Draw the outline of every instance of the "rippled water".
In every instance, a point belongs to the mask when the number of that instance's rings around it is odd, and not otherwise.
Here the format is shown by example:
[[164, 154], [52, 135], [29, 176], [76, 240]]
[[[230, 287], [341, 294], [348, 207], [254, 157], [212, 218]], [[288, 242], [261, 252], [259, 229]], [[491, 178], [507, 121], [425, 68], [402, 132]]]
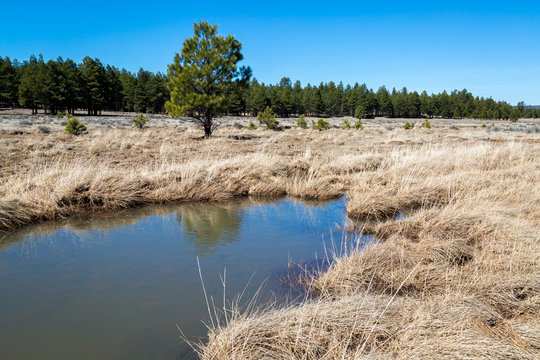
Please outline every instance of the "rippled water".
[[197, 264], [199, 258], [207, 291], [220, 305], [224, 290], [219, 276], [226, 270], [226, 295], [230, 300], [247, 286], [246, 298], [250, 297], [263, 282], [262, 301], [276, 292], [281, 299], [287, 290], [279, 286], [276, 274], [284, 272], [289, 261], [302, 262], [324, 257], [325, 241], [327, 246], [333, 237], [339, 242], [341, 234], [333, 232], [337, 225], [343, 225], [346, 218], [343, 199], [324, 203], [307, 203], [289, 199], [265, 201], [251, 199], [220, 204], [183, 204], [171, 206], [154, 206], [120, 212], [112, 215], [37, 224], [0, 237], [0, 359], [182, 359], [194, 356], [180, 339], [177, 324], [189, 338], [203, 337], [207, 332], [200, 320], [208, 320]]

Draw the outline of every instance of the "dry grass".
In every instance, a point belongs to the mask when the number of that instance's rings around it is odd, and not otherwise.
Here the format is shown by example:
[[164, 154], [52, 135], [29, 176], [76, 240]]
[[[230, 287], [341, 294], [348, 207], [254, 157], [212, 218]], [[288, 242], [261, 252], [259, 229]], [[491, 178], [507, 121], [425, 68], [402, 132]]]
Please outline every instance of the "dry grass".
[[[174, 128], [152, 128], [141, 132], [133, 129], [95, 130], [84, 136], [74, 137], [59, 131], [44, 134], [37, 131], [21, 132], [0, 132], [0, 157], [5, 160], [0, 163], [0, 231], [11, 229], [35, 221], [60, 218], [88, 210], [117, 209], [141, 204], [180, 201], [222, 201], [247, 195], [268, 197], [290, 195], [308, 199], [326, 199], [344, 194], [356, 174], [376, 169], [383, 159], [377, 149], [394, 147], [390, 139], [408, 135], [398, 130], [392, 132], [377, 127], [363, 132], [334, 130], [319, 132], [307, 130], [289, 130], [284, 132], [250, 131], [230, 127], [222, 129], [209, 141], [201, 141], [199, 131]], [[419, 132], [412, 137], [428, 142], [437, 141], [429, 132]]]
[[[295, 305], [244, 312], [235, 307], [209, 329], [209, 341], [199, 345], [202, 359], [438, 359], [443, 358], [538, 359], [540, 355], [540, 138], [537, 134], [490, 132], [477, 127], [462, 131], [439, 129], [434, 121], [434, 128], [409, 131], [372, 126], [363, 131], [330, 130], [325, 132], [292, 129], [280, 133], [224, 128], [210, 141], [197, 140], [198, 133], [176, 129], [120, 130], [93, 133], [77, 139], [60, 133], [15, 135], [3, 133], [0, 196], [0, 228], [9, 229], [37, 220], [58, 218], [93, 209], [116, 209], [146, 203], [177, 201], [220, 201], [248, 195], [267, 196], [288, 195], [322, 200], [347, 192], [349, 217], [356, 219], [356, 228], [375, 235], [378, 241], [361, 249], [354, 247], [335, 256], [329, 269], [312, 277], [309, 286], [314, 298]], [[408, 214], [404, 220], [391, 220], [398, 213]]]
[[[201, 357], [205, 359], [279, 359], [444, 358], [536, 359], [540, 357], [540, 152], [538, 144], [500, 140], [495, 142], [471, 144], [457, 143], [430, 144], [386, 151], [383, 162], [376, 168], [356, 174], [350, 183], [348, 214], [358, 220], [356, 228], [375, 235], [378, 242], [337, 255], [329, 269], [313, 278], [310, 289], [317, 300], [280, 309], [268, 309], [260, 313], [239, 315], [225, 327], [211, 330], [210, 341], [202, 346]], [[407, 213], [408, 217], [397, 222], [387, 218], [401, 212]]]

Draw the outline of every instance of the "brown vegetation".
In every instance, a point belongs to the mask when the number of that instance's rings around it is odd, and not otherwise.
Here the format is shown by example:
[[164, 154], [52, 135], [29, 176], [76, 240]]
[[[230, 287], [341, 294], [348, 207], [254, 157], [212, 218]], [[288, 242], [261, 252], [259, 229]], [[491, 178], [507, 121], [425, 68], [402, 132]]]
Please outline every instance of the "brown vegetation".
[[[540, 149], [537, 144], [511, 142], [501, 138], [496, 142], [472, 144], [438, 144], [396, 149], [385, 152], [384, 160], [376, 170], [363, 171], [351, 180], [348, 209], [350, 216], [367, 221], [357, 223], [356, 228], [376, 235], [378, 242], [337, 255], [328, 270], [313, 277], [310, 289], [317, 299], [303, 304], [251, 314], [238, 314], [227, 321], [227, 326], [210, 330], [210, 342], [201, 346], [201, 357], [205, 359], [339, 359], [378, 358], [399, 359], [422, 358], [448, 358], [533, 359], [540, 357], [540, 189]], [[408, 212], [408, 218], [396, 221], [387, 218], [401, 211]]]
[[[195, 132], [171, 129], [96, 131], [79, 138], [60, 133], [16, 135], [4, 132], [1, 137], [0, 192], [0, 228], [11, 229], [32, 221], [57, 218], [92, 209], [116, 209], [145, 203], [179, 201], [219, 201], [247, 195], [264, 196], [290, 195], [306, 198], [323, 199], [347, 193], [349, 215], [356, 220], [356, 228], [375, 235], [378, 241], [361, 249], [354, 247], [336, 256], [328, 270], [313, 277], [308, 287], [315, 297], [300, 304], [247, 312], [231, 310], [224, 321], [210, 329], [209, 340], [199, 347], [202, 359], [365, 359], [456, 358], [534, 359], [540, 357], [540, 137], [535, 134], [499, 132], [491, 133], [478, 127], [460, 131], [438, 129], [434, 121], [432, 129], [394, 130], [373, 126], [361, 131], [332, 129], [324, 132], [294, 129], [278, 132], [224, 128], [212, 140], [200, 141]], [[395, 222], [391, 217], [403, 211], [408, 216]]]

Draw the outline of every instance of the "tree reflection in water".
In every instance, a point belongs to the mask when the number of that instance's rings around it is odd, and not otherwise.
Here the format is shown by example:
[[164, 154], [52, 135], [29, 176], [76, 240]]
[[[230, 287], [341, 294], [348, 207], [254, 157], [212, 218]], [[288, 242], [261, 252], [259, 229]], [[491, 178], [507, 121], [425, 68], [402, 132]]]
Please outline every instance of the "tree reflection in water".
[[226, 203], [196, 204], [198, 203], [185, 204], [180, 208], [177, 214], [177, 221], [182, 224], [184, 231], [184, 239], [191, 244], [196, 254], [202, 256], [208, 253], [213, 252], [220, 246], [225, 245], [238, 240], [243, 216], [243, 209], [247, 202], [234, 202], [232, 203]]

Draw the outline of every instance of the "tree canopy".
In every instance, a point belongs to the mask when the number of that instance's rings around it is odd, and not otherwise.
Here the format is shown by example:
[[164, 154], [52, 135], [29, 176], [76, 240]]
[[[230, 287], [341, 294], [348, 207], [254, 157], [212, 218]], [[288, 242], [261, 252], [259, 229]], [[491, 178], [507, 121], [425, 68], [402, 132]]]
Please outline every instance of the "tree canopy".
[[[33, 56], [21, 62], [0, 57], [0, 107], [23, 107], [52, 114], [59, 112], [74, 113], [78, 108], [92, 115], [107, 111], [119, 111], [160, 113], [165, 111], [165, 102], [170, 99], [169, 111], [171, 115], [199, 116], [198, 123], [203, 125], [206, 108], [190, 106], [198, 102], [207, 107], [211, 116], [211, 130], [219, 124], [214, 118], [222, 114], [255, 116], [269, 107], [280, 117], [298, 116], [302, 114], [312, 116], [354, 116], [363, 118], [376, 116], [409, 118], [422, 117], [437, 117], [494, 119], [540, 118], [540, 107], [526, 106], [522, 101], [514, 107], [507, 102], [475, 96], [465, 89], [435, 94], [412, 91], [406, 88], [389, 90], [383, 86], [375, 91], [364, 84], [345, 85], [334, 82], [304, 85], [285, 76], [276, 84], [259, 83], [255, 78], [248, 81], [251, 74], [250, 68], [238, 68], [237, 63], [241, 57], [239, 43], [232, 37], [223, 38], [217, 35], [214, 28], [206, 24], [208, 36], [201, 28], [197, 39], [188, 39], [186, 51], [176, 57], [168, 72], [174, 76], [183, 72], [181, 78], [169, 81], [169, 76], [140, 69], [136, 73], [104, 64], [97, 58], [85, 57], [81, 63], [59, 57], [55, 60], [46, 61], [40, 56]], [[221, 50], [233, 45], [229, 52], [221, 52], [223, 58], [216, 56], [222, 51], [212, 47], [212, 41], [222, 43]], [[169, 93], [170, 86], [176, 90], [175, 101], [171, 99]], [[199, 46], [207, 42], [208, 49]], [[183, 57], [191, 60], [184, 64]]]
[[251, 74], [251, 69], [247, 67], [238, 67], [237, 63], [243, 59], [240, 42], [231, 35], [225, 37], [217, 34], [217, 25], [211, 25], [203, 21], [194, 25], [194, 36], [184, 41], [182, 51], [174, 56], [174, 63], [169, 66], [169, 82], [170, 100], [165, 105], [167, 111], [171, 117], [188, 116], [194, 118], [198, 124], [204, 128], [205, 137], [210, 137], [213, 131], [220, 123], [215, 118], [225, 113], [232, 104], [230, 100], [236, 95], [241, 97], [238, 93], [239, 89], [246, 88]]
[[4, 58], [0, 57], [0, 106], [16, 107], [20, 106], [32, 109], [33, 114], [40, 110], [53, 114], [60, 112], [74, 113], [75, 109], [85, 109], [89, 114], [98, 115], [102, 110], [149, 112], [159, 113], [164, 111], [164, 105], [169, 96], [166, 85], [167, 77], [159, 72], [156, 74], [140, 69], [138, 73], [132, 73], [126, 70], [103, 64], [98, 58], [85, 57], [80, 65], [69, 59], [65, 60], [60, 57], [55, 60], [44, 61], [41, 55], [37, 57], [33, 55], [22, 63], [11, 61], [9, 57]]

